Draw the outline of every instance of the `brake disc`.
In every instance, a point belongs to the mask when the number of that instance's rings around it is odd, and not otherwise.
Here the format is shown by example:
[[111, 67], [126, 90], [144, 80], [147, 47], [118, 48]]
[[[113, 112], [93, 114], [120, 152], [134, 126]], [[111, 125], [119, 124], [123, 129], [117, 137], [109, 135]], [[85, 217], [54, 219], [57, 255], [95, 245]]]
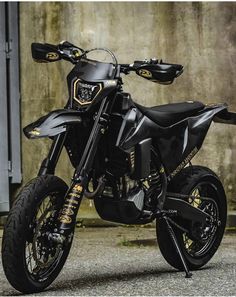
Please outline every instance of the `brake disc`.
[[[40, 224], [44, 221], [44, 220], [51, 209], [51, 207], [47, 209], [46, 209], [39, 219], [38, 220], [33, 238], [32, 244], [33, 258], [36, 263], [37, 266], [36, 267], [34, 270], [38, 271], [38, 269], [45, 268], [51, 265], [51, 263], [58, 257], [60, 250], [61, 252], [62, 247], [61, 245], [57, 245], [57, 247], [53, 249], [55, 249], [55, 253], [53, 257], [49, 258], [50, 257], [48, 254], [48, 259], [45, 263], [41, 258], [43, 254], [44, 257], [46, 253], [46, 250], [48, 250], [48, 247], [41, 247], [41, 249], [45, 248], [45, 251], [43, 250], [40, 251], [40, 254], [38, 250], [39, 237], [43, 235], [41, 233], [40, 231], [43, 225]], [[44, 236], [48, 238], [46, 239], [49, 240], [48, 237], [46, 234], [42, 236]]]

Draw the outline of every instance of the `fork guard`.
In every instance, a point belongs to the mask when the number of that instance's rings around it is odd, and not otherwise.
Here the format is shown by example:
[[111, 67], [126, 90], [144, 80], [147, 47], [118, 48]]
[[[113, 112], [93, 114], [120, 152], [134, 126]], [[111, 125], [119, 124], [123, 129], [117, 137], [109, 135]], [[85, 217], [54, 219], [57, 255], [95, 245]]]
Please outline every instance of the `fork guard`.
[[36, 121], [26, 126], [23, 130], [24, 133], [27, 138], [32, 139], [46, 137], [52, 137], [62, 133], [66, 131], [68, 126], [71, 125], [80, 124], [82, 121], [80, 114], [80, 112], [72, 110], [63, 109], [59, 109], [51, 112], [48, 114], [40, 118]]

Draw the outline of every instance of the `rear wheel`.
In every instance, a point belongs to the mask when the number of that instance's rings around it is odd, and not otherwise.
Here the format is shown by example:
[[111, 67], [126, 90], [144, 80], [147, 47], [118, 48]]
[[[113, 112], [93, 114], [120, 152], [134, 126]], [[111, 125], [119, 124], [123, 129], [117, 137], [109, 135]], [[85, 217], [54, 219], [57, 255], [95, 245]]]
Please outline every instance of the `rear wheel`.
[[[192, 270], [197, 269], [205, 265], [213, 256], [217, 250], [221, 242], [223, 236], [226, 223], [227, 213], [227, 204], [224, 189], [218, 177], [210, 169], [199, 166], [192, 166], [184, 169], [178, 175], [171, 183], [168, 190], [172, 192], [178, 193], [191, 196], [185, 200], [192, 205], [211, 215], [214, 219], [214, 222], [209, 222], [204, 224], [198, 224], [178, 218], [176, 222], [190, 231], [190, 233], [186, 233], [173, 226], [174, 231], [189, 268]], [[168, 263], [175, 268], [183, 271], [183, 266], [170, 238], [165, 221], [157, 221], [157, 235], [159, 247], [162, 254]], [[210, 199], [205, 199], [204, 197], [208, 197]]]
[[44, 175], [34, 179], [25, 186], [20, 193], [9, 214], [4, 230], [2, 248], [2, 258], [3, 266], [7, 279], [14, 288], [24, 293], [38, 292], [50, 285], [60, 272], [67, 258], [70, 249], [71, 243], [63, 244], [56, 243], [50, 240], [50, 233], [52, 233], [56, 225], [56, 219], [63, 204], [64, 199], [68, 186], [59, 178], [52, 175]]

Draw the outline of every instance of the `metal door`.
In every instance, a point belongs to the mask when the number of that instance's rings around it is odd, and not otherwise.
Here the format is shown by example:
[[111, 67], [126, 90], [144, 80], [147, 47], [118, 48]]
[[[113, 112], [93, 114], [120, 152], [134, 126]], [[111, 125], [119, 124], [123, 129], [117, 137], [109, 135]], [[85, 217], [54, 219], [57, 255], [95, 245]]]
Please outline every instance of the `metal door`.
[[21, 181], [21, 162], [20, 139], [20, 103], [19, 80], [19, 57], [18, 34], [18, 4], [11, 2], [0, 2], [0, 214], [8, 212], [10, 205], [9, 189], [11, 184], [19, 184]]

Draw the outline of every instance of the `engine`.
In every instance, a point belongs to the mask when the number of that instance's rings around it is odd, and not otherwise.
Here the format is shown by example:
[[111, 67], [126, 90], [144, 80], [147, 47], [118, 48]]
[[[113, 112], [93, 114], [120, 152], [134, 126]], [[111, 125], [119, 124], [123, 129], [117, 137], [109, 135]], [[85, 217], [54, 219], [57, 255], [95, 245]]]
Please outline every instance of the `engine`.
[[149, 176], [146, 180], [138, 181], [132, 179], [126, 175], [118, 180], [108, 183], [105, 188], [101, 196], [95, 197], [94, 201], [96, 210], [102, 219], [115, 222], [126, 224], [143, 224], [148, 222], [152, 220], [150, 216], [155, 205], [156, 199], [161, 190], [160, 181], [158, 171], [151, 171]]

